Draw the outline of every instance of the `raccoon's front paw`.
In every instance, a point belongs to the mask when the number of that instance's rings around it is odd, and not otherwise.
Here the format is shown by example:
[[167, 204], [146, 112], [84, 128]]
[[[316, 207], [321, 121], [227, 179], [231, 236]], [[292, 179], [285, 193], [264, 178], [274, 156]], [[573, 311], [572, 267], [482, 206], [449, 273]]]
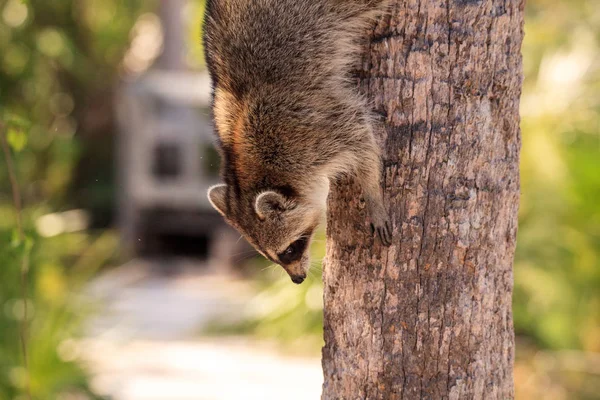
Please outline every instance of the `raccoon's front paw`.
[[372, 234], [376, 234], [379, 238], [381, 242], [384, 246], [389, 247], [392, 243], [393, 232], [392, 225], [391, 221], [386, 217], [381, 218], [375, 218], [371, 224], [371, 230]]

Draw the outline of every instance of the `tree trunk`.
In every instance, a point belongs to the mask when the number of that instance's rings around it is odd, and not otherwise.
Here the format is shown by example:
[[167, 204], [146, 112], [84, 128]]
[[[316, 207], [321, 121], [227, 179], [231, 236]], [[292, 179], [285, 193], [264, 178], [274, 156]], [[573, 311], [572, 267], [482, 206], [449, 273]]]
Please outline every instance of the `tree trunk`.
[[380, 133], [383, 150], [385, 196], [394, 226], [394, 245], [384, 248], [364, 228], [367, 215], [357, 193], [359, 189], [349, 180], [334, 186], [329, 203], [327, 258], [325, 264], [325, 330], [323, 399], [509, 399], [514, 397], [513, 378], [514, 339], [511, 306], [513, 281], [512, 266], [516, 239], [519, 192], [519, 154], [520, 146], [519, 105], [522, 77], [520, 48], [523, 36], [523, 0], [396, 0], [390, 16], [384, 17], [375, 30], [358, 75], [361, 89], [387, 119]]

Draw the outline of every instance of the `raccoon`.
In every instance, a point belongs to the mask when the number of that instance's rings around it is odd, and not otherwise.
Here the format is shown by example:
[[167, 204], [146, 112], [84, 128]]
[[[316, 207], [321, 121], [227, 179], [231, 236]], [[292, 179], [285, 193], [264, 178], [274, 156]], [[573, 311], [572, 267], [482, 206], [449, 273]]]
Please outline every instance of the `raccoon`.
[[208, 0], [206, 9], [203, 36], [206, 60], [213, 86], [213, 112], [222, 162], [223, 183], [209, 188], [208, 197], [214, 208], [264, 256], [285, 269], [294, 283], [299, 284], [305, 280], [310, 263], [308, 250], [315, 230], [324, 219], [330, 182], [343, 174], [352, 174], [361, 185], [372, 228], [385, 246], [391, 244], [392, 230], [380, 189], [381, 167], [380, 152], [373, 133], [374, 118], [365, 99], [359, 95], [351, 78], [351, 70], [358, 60], [368, 27], [387, 9], [386, 1], [366, 0]]

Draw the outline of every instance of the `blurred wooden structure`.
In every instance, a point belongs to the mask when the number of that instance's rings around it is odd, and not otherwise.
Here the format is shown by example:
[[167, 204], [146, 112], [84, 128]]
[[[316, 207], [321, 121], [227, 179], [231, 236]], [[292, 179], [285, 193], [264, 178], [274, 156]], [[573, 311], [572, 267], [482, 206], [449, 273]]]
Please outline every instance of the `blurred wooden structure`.
[[[213, 137], [209, 113], [210, 85], [208, 76], [178, 71], [154, 71], [123, 85], [117, 104], [118, 117], [121, 130], [118, 142], [119, 163], [118, 167], [120, 220], [124, 249], [133, 254], [160, 251], [161, 244], [173, 247], [183, 246], [187, 240], [196, 242], [200, 253], [208, 252], [208, 242], [223, 225], [220, 218], [212, 209], [206, 197], [207, 188], [218, 181], [219, 159], [212, 143]], [[173, 239], [176, 243], [158, 243], [160, 239], [167, 242]]]
[[123, 249], [131, 255], [161, 255], [166, 252], [210, 255], [213, 259], [212, 265], [232, 265], [240, 249], [247, 246], [211, 207], [206, 196], [208, 188], [219, 181], [220, 159], [213, 143], [214, 138], [210, 112], [211, 90], [209, 74], [188, 71], [186, 59], [186, 24], [185, 17], [187, 0], [160, 0], [157, 11], [162, 25], [163, 42], [162, 51], [151, 70], [132, 80], [123, 82], [116, 104], [120, 131], [118, 143], [119, 210]]

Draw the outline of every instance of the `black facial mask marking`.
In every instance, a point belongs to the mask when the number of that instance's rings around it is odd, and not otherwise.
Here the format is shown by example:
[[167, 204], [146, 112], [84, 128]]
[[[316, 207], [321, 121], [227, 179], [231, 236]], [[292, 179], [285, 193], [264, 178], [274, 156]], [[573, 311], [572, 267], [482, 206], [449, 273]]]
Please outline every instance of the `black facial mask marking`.
[[280, 261], [283, 265], [288, 265], [302, 258], [302, 256], [308, 244], [309, 236], [304, 236], [294, 242], [283, 252], [277, 255]]

